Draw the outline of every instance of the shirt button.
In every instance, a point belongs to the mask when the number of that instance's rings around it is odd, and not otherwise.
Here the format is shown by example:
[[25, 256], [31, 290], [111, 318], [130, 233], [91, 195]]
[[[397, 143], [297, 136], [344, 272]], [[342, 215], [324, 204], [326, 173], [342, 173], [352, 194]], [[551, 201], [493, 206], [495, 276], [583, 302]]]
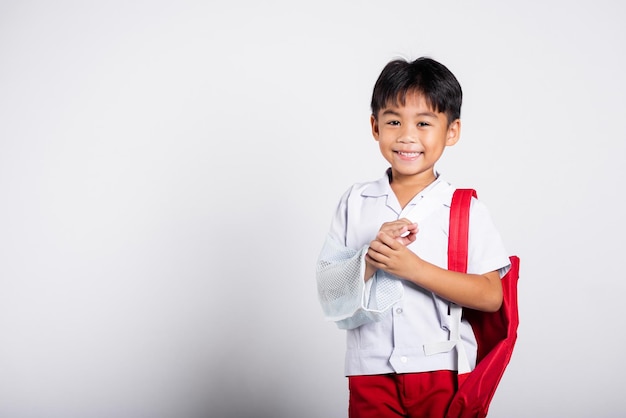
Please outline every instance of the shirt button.
[[396, 308], [396, 314], [402, 314], [403, 310], [402, 308]]
[[408, 358], [406, 356], [402, 356], [400, 359], [400, 360], [402, 363], [406, 363], [408, 362]]

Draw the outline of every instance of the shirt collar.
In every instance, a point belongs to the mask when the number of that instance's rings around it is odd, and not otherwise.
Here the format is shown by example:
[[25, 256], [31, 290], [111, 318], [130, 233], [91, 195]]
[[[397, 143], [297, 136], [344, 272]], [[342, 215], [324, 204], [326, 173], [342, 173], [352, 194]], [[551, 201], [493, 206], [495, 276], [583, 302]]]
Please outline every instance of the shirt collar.
[[[378, 197], [387, 196], [393, 193], [390, 184], [390, 168], [386, 170], [385, 175], [378, 180], [369, 184], [367, 187], [362, 190], [361, 195], [365, 197]], [[451, 194], [449, 199], [446, 199], [447, 191], [450, 185], [442, 178], [438, 172], [435, 171], [436, 179], [420, 192], [416, 197], [420, 198], [432, 191], [432, 194], [439, 196], [443, 198], [442, 203], [449, 205], [450, 204]], [[444, 185], [448, 187], [443, 187]]]

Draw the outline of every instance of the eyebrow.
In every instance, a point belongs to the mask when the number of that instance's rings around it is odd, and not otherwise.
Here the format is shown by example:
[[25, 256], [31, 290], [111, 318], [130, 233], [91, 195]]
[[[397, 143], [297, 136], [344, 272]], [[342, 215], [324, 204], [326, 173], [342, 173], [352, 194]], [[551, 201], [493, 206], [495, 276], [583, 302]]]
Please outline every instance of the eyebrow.
[[[392, 109], [385, 109], [382, 113], [381, 115], [389, 115], [400, 116], [400, 113]], [[436, 113], [432, 112], [421, 112], [414, 115], [417, 116], [423, 116], [437, 118], [437, 117]]]

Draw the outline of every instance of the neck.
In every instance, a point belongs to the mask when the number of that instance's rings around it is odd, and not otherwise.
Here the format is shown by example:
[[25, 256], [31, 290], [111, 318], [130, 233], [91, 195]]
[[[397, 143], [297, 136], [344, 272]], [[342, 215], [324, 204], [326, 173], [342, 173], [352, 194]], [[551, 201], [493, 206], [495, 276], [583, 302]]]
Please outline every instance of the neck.
[[434, 173], [429, 173], [432, 175], [419, 178], [415, 178], [415, 176], [405, 177], [407, 176], [394, 176], [391, 171], [389, 173], [390, 185], [399, 202], [401, 207], [403, 208], [419, 193], [431, 184], [437, 178]]
[[416, 193], [422, 190], [435, 181], [437, 177], [433, 171], [426, 173], [420, 176], [403, 176], [393, 172], [394, 171], [390, 170], [388, 172], [389, 181], [392, 187], [392, 188], [407, 189], [405, 190], [411, 189], [416, 190]]

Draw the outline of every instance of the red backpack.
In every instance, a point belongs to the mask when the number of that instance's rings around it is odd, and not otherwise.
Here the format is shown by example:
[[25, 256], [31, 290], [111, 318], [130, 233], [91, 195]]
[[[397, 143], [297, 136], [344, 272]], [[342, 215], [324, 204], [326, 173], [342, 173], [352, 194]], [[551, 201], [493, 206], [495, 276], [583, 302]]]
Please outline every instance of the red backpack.
[[[447, 418], [483, 418], [487, 416], [488, 409], [497, 387], [510, 360], [517, 337], [517, 330], [519, 323], [517, 295], [517, 287], [519, 268], [519, 257], [510, 256], [511, 268], [502, 279], [503, 293], [503, 304], [497, 312], [489, 313], [463, 308], [463, 315], [471, 324], [478, 343], [477, 363], [473, 372], [458, 374], [458, 389], [447, 412]], [[448, 269], [465, 273], [467, 268], [469, 213], [471, 198], [477, 196], [473, 189], [457, 189], [454, 193], [451, 206], [448, 254]]]

